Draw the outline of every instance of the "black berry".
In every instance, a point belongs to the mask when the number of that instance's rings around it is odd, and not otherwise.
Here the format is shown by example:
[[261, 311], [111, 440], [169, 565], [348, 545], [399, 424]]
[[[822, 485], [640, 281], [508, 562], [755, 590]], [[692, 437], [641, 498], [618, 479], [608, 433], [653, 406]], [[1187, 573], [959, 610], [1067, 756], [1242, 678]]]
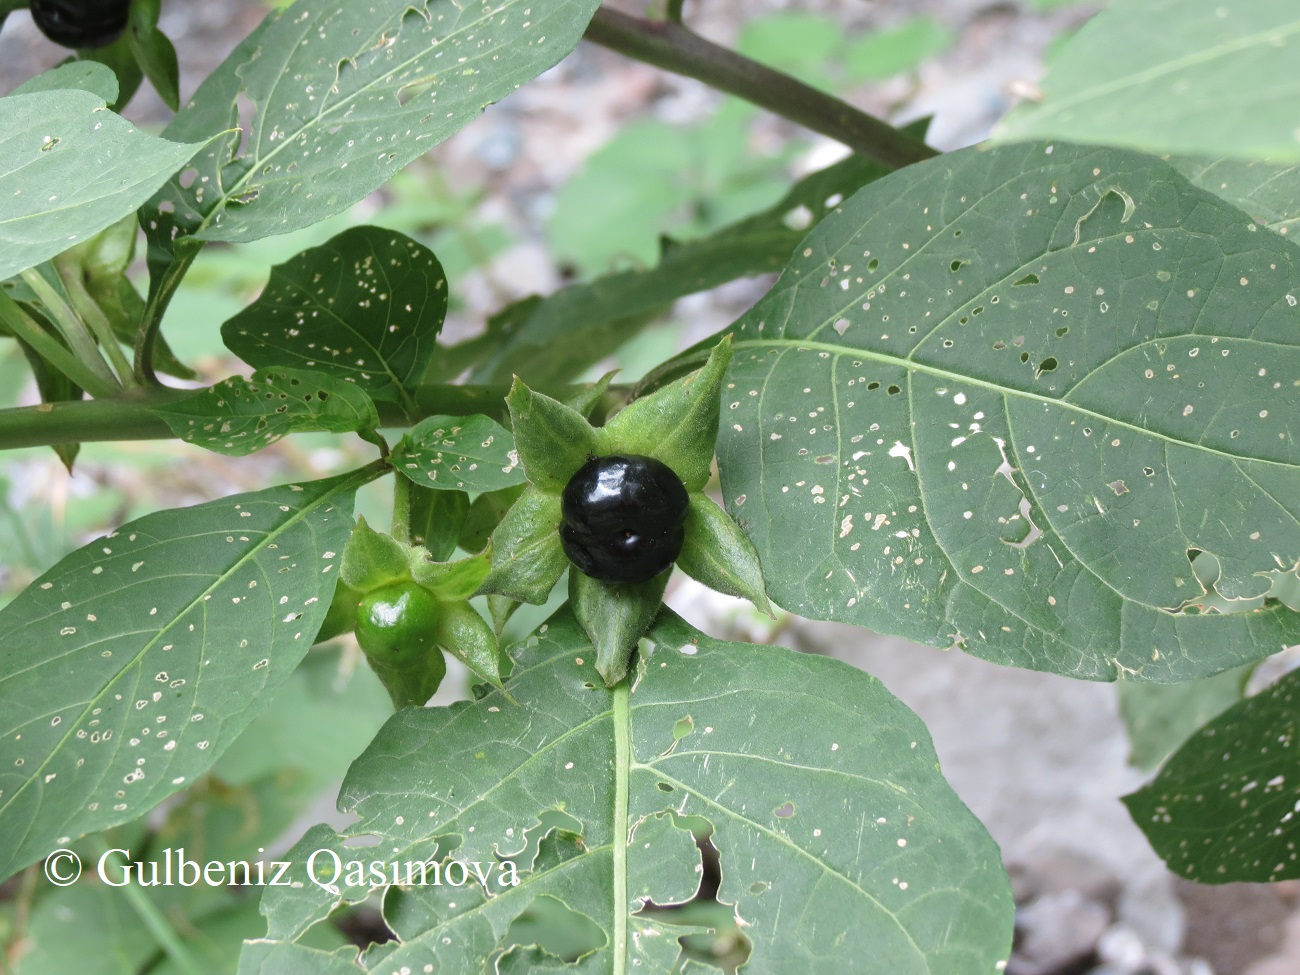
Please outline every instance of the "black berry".
[[85, 49], [105, 46], [116, 40], [127, 26], [130, 0], [30, 0], [30, 14], [38, 29], [50, 40], [64, 47]]
[[647, 581], [669, 567], [681, 552], [689, 498], [681, 479], [668, 466], [652, 458], [633, 455], [614, 455], [590, 459], [568, 482], [562, 496], [561, 540], [566, 555], [579, 570], [595, 579], [617, 583], [638, 583]]

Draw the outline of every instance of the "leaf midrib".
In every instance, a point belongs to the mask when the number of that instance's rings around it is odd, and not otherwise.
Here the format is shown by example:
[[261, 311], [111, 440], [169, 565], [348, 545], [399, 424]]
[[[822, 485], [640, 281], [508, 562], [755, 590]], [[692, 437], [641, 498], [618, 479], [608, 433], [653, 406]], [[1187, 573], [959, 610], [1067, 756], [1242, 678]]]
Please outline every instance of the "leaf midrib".
[[[901, 368], [910, 373], [919, 373], [989, 391], [1008, 398], [1014, 398], [1069, 410], [1079, 415], [1112, 425], [1171, 444], [1196, 450], [1231, 461], [1247, 461], [1292, 470], [1298, 469], [1296, 464], [1247, 454], [1236, 454], [1154, 430], [1098, 412], [1067, 400], [1016, 388], [922, 363], [912, 359], [874, 351], [807, 340], [762, 338], [735, 341], [735, 349], [766, 349], [775, 347], [831, 353], [836, 356], [849, 356]], [[1161, 342], [1181, 336], [1161, 336]]]
[[143, 645], [138, 653], [121, 667], [97, 694], [86, 703], [77, 719], [68, 722], [68, 730], [50, 750], [42, 762], [7, 800], [0, 804], [0, 818], [12, 804], [43, 772], [56, 755], [60, 755], [93, 706], [114, 688], [118, 680], [133, 668], [138, 668], [144, 657], [180, 619], [204, 602], [204, 597], [213, 591], [271, 543], [323, 505], [343, 493], [353, 490], [383, 473], [374, 465], [359, 470], [319, 497], [315, 503], [303, 507], [276, 529], [268, 533], [259, 545], [253, 547], [224, 572], [216, 577], [196, 598], [176, 613], [170, 625], [159, 629], [154, 636]]

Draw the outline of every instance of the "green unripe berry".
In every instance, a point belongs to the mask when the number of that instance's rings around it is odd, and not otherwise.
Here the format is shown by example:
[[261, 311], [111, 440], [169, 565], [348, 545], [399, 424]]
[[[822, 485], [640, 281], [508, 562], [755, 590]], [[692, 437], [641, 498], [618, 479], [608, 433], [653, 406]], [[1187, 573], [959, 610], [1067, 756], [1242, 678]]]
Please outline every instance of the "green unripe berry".
[[385, 685], [395, 706], [422, 705], [435, 693], [446, 672], [446, 662], [436, 642], [439, 608], [437, 599], [428, 590], [413, 582], [408, 581], [385, 586], [366, 594], [358, 604], [355, 631], [357, 640], [372, 667]]

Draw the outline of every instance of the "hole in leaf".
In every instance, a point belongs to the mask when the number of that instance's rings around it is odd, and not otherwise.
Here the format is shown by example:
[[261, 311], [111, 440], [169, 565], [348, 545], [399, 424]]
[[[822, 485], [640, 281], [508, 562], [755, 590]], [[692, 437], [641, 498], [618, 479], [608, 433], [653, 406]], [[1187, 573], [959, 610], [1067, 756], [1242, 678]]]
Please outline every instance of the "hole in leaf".
[[661, 781], [657, 783], [657, 787], [661, 792], [669, 793], [674, 791], [674, 787], [669, 783]]
[[969, 261], [961, 260], [953, 260], [950, 265], [950, 272], [957, 272], [962, 267], [970, 263]]
[[1043, 374], [1051, 372], [1057, 369], [1059, 364], [1055, 357], [1049, 357], [1041, 361], [1038, 370], [1039, 377]]
[[1029, 354], [1026, 352], [1022, 352], [1020, 356], [1020, 361], [1023, 363], [1027, 363], [1029, 360]]
[[896, 395], [901, 392], [901, 387], [891, 384], [886, 390], [888, 395]]
[[675, 741], [679, 741], [690, 735], [694, 728], [694, 722], [692, 717], [688, 715], [674, 722], [673, 731], [673, 737]]
[[870, 391], [874, 391], [880, 387], [880, 383], [875, 381], [868, 383], [866, 388]]
[[1057, 337], [1064, 337], [1069, 331], [1068, 325], [1057, 328], [1055, 333]]
[[1039, 285], [1040, 281], [1037, 275], [1031, 273], [1012, 283], [1014, 287]]
[[879, 266], [879, 260], [874, 258], [869, 261], [867, 268], [868, 272], [873, 272], [877, 270]]
[[788, 801], [783, 805], [774, 811], [774, 815], [780, 818], [792, 818], [795, 814], [795, 807], [792, 802]]
[[762, 881], [751, 884], [749, 890], [751, 894], [759, 895], [770, 889], [771, 885]]
[[549, 895], [540, 895], [512, 921], [505, 934], [502, 943], [503, 947], [535, 945], [569, 964], [606, 946], [608, 940], [603, 930], [593, 919], [572, 909], [558, 899]]

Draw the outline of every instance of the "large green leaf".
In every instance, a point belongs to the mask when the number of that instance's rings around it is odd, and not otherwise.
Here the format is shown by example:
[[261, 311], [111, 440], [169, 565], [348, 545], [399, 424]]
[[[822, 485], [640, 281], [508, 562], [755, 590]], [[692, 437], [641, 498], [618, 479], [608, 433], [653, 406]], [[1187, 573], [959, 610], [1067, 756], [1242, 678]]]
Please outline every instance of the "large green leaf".
[[[577, 914], [600, 927], [581, 966], [554, 971], [666, 973], [681, 952], [672, 916], [640, 911], [647, 898], [659, 905], [686, 903], [698, 891], [701, 861], [691, 829], [708, 826], [722, 866], [717, 898], [739, 917], [752, 947], [747, 974], [858, 971], [863, 958], [890, 975], [958, 975], [994, 971], [1009, 949], [1013, 907], [997, 846], [942, 779], [926, 730], [879, 682], [837, 661], [776, 648], [720, 643], [666, 613], [648, 636], [654, 647], [633, 684], [607, 691], [594, 668], [591, 647], [567, 610], [520, 649], [509, 688], [520, 703], [512, 706], [499, 692], [446, 708], [408, 708], [395, 715], [348, 773], [339, 807], [360, 817], [348, 834], [375, 836], [384, 859], [399, 863], [451, 856], [484, 869], [488, 883], [390, 886], [384, 899], [386, 919], [400, 939], [361, 956], [366, 969], [388, 972], [434, 964], [442, 971], [528, 970], [510, 932], [515, 922], [539, 901]], [[286, 947], [339, 902], [364, 900], [371, 888], [338, 878], [334, 892], [311, 882], [264, 891], [270, 941], [248, 947], [241, 971], [256, 972], [266, 952]], [[343, 862], [359, 858], [344, 837], [317, 826], [287, 856], [304, 882], [309, 852], [332, 849]], [[329, 881], [333, 866], [324, 854], [316, 856], [317, 880]], [[512, 886], [499, 859], [513, 863], [519, 883]]]
[[965, 150], [909, 168], [864, 188], [810, 234], [771, 293], [736, 324], [730, 395], [723, 396], [719, 458], [727, 506], [756, 543], [773, 601], [806, 616], [860, 624], [936, 646], [955, 645], [992, 661], [1093, 679], [1185, 680], [1258, 659], [1300, 639], [1300, 616], [1273, 601], [1251, 613], [1194, 615], [1181, 608], [1203, 594], [1188, 560], [1198, 550], [1220, 560], [1219, 596], [1241, 600], [1268, 592], [1271, 572], [1300, 558], [1300, 450], [1295, 380], [1300, 371], [1300, 250], [1217, 198], [1190, 185], [1163, 161], [1130, 152], [1056, 144]]
[[1300, 158], [1300, 132], [1297, 128], [1295, 106], [1300, 96], [1300, 59], [1295, 48], [1300, 38], [1300, 7], [1290, 0], [1145, 0], [1116, 0], [1087, 24], [1056, 54], [1041, 85], [1042, 100], [1013, 111], [996, 134], [1003, 140], [1057, 138], [1171, 152], [1213, 154], [1293, 160]]
[[301, 1], [272, 13], [204, 82], [164, 132], [171, 139], [193, 140], [242, 127], [200, 155], [154, 199], [145, 224], [153, 243], [166, 250], [177, 234], [193, 234], [207, 240], [247, 241], [304, 228], [347, 208], [387, 181], [397, 171], [478, 116], [484, 109], [556, 63], [575, 46], [598, 4], [597, 0], [476, 0], [375, 0], [366, 4]]
[[371, 226], [347, 229], [324, 244], [304, 251], [272, 269], [268, 285], [255, 302], [222, 325], [222, 338], [228, 348], [254, 367], [288, 366], [322, 372], [358, 384], [376, 399], [399, 402], [412, 413], [415, 406], [410, 394], [435, 352], [435, 342], [447, 310], [447, 289], [442, 267], [431, 250], [400, 233]]
[[1294, 671], [1263, 692], [1234, 705], [1195, 734], [1177, 751], [1153, 782], [1123, 799], [1134, 819], [1172, 871], [1203, 883], [1280, 881], [1300, 877], [1300, 860], [1295, 849], [1300, 837], [1300, 761], [1292, 748], [1300, 732], [1300, 711], [1296, 697], [1300, 690], [1300, 671]]
[[1243, 210], [1259, 223], [1293, 239], [1300, 239], [1300, 164], [1287, 164], [1226, 158], [1174, 157], [1169, 161], [1193, 183], [1229, 201]]
[[537, 386], [568, 381], [628, 340], [655, 313], [668, 307], [675, 299], [720, 285], [734, 279], [779, 271], [804, 233], [833, 209], [833, 205], [865, 184], [888, 173], [887, 167], [859, 156], [851, 156], [801, 179], [777, 205], [701, 238], [681, 243], [666, 241], [659, 264], [652, 269], [625, 271], [564, 289], [540, 301], [532, 298], [524, 319], [509, 326], [488, 362], [475, 372], [476, 382], [507, 382], [516, 374]]
[[353, 492], [377, 471], [367, 469], [332, 479], [279, 487], [147, 515], [68, 555], [0, 612], [0, 833], [0, 878], [71, 839], [136, 817], [207, 770], [258, 711], [267, 694], [283, 683], [308, 649], [331, 601], [338, 557], [350, 531]]
[[44, 261], [132, 213], [175, 173], [204, 141], [204, 136], [183, 143], [150, 136], [106, 108], [104, 69], [57, 73], [56, 78], [75, 87], [49, 89], [38, 83], [0, 99], [0, 198], [6, 202], [0, 217], [0, 280]]

